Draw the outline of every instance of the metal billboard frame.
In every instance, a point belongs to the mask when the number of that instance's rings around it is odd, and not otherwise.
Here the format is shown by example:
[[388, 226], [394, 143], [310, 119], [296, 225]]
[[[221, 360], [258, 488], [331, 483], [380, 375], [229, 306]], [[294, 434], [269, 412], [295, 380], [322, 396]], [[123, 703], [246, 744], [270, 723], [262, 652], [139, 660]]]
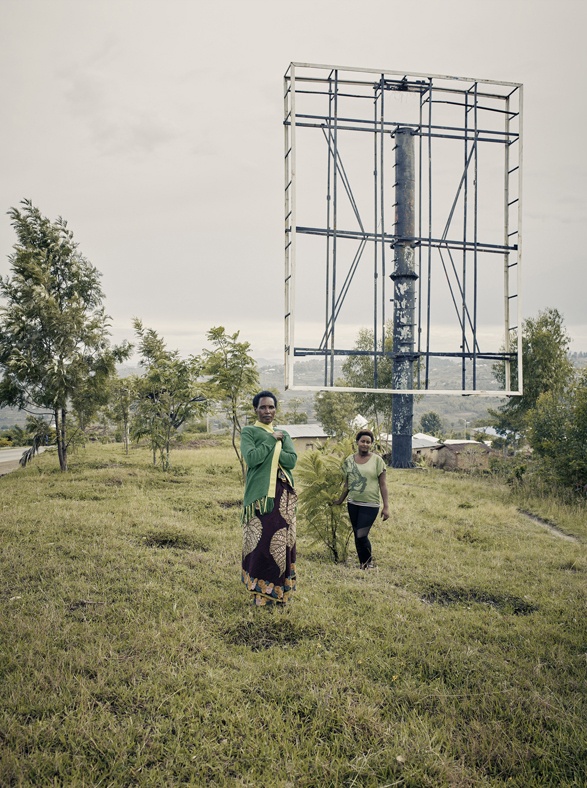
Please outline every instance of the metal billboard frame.
[[[488, 396], [516, 396], [522, 394], [522, 348], [517, 339], [521, 321], [522, 171], [522, 126], [523, 86], [519, 83], [381, 69], [360, 68], [291, 62], [284, 77], [285, 271], [285, 388], [292, 390]], [[295, 345], [299, 238], [306, 243], [320, 238], [326, 251], [322, 274], [325, 298], [321, 334], [311, 345]], [[373, 251], [373, 349], [365, 350], [337, 346], [337, 322], [367, 247]], [[298, 225], [298, 148], [302, 133], [321, 135], [328, 179], [324, 186], [324, 222]], [[412, 196], [416, 227], [411, 235], [398, 234], [398, 182], [389, 185], [389, 164], [384, 145], [394, 144], [400, 131], [414, 138], [414, 183]], [[503, 258], [501, 302], [503, 333], [499, 349], [482, 348], [478, 318], [479, 296], [478, 278], [489, 255]], [[413, 348], [399, 348], [395, 326], [392, 350], [386, 344], [387, 303], [395, 301], [393, 309], [399, 311], [397, 284], [394, 299], [390, 298], [388, 279], [397, 279], [397, 259], [403, 246], [413, 261], [412, 279], [416, 295], [413, 309], [408, 303], [406, 323], [398, 331], [413, 332]], [[373, 138], [372, 171], [364, 173], [373, 195], [371, 228], [362, 220], [345, 167], [343, 138], [368, 134]], [[434, 350], [431, 319], [438, 280], [447, 291], [460, 336], [455, 350]], [[486, 213], [499, 228], [486, 233], [479, 222], [485, 149], [499, 157], [503, 192]], [[335, 360], [360, 354], [371, 356], [375, 367], [374, 386], [362, 388], [336, 386], [334, 378]], [[434, 146], [441, 140], [461, 157], [455, 188], [445, 207], [438, 208]], [[382, 358], [389, 357], [397, 364], [399, 357], [409, 360], [412, 387], [378, 387], [376, 369]], [[461, 388], [435, 388], [429, 386], [430, 364], [438, 356], [458, 361]], [[301, 357], [321, 357], [324, 362], [324, 383], [320, 386], [296, 385], [295, 360]], [[504, 363], [505, 388], [480, 387], [478, 379], [479, 362]], [[418, 102], [418, 116], [405, 119], [385, 114], [392, 98], [407, 97]], [[337, 207], [343, 199], [351, 205], [357, 226], [340, 226]], [[346, 269], [337, 257], [337, 249], [349, 241], [358, 245]], [[395, 227], [386, 229], [386, 216], [395, 207]], [[396, 272], [387, 269], [390, 248], [395, 256]], [[368, 112], [343, 113], [342, 107], [368, 108]], [[457, 121], [445, 120], [453, 111]], [[439, 216], [445, 226], [437, 232]], [[493, 179], [498, 165], [490, 165]]]

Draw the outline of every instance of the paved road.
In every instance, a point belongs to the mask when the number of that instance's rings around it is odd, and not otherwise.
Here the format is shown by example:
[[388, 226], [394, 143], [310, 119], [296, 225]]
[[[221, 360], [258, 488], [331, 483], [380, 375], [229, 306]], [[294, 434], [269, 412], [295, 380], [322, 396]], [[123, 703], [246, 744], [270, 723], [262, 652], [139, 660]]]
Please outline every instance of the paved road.
[[[23, 453], [26, 449], [26, 447], [19, 447], [17, 448], [0, 448], [0, 475], [3, 475], [19, 467], [19, 461]], [[41, 452], [45, 451], [45, 447], [40, 447], [39, 451]]]
[[16, 460], [18, 461], [27, 447], [19, 447], [17, 448], [4, 448], [0, 449], [0, 463], [9, 462]]

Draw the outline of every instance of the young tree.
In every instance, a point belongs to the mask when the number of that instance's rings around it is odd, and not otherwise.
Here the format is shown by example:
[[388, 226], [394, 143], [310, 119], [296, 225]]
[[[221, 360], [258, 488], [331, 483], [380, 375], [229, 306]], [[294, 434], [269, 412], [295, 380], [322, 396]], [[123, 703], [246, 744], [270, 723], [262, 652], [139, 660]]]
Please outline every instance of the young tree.
[[0, 279], [0, 292], [6, 303], [0, 310], [0, 406], [12, 405], [24, 410], [31, 408], [49, 410], [54, 419], [60, 469], [66, 472], [68, 465], [67, 451], [70, 441], [68, 411], [85, 403], [86, 411], [103, 396], [107, 379], [115, 373], [115, 363], [126, 359], [131, 351], [128, 343], [115, 347], [109, 346], [109, 322], [102, 305], [103, 295], [99, 282], [100, 274], [79, 252], [72, 234], [63, 218], [51, 223], [30, 201], [24, 200], [22, 210], [13, 207], [9, 212], [17, 237], [14, 252], [9, 259], [13, 275]]
[[47, 445], [53, 441], [53, 434], [50, 425], [42, 416], [36, 415], [28, 415], [26, 419], [26, 432], [30, 446], [23, 454], [19, 461], [20, 465], [24, 467], [28, 464], [39, 451], [40, 447]]
[[[358, 408], [361, 414], [375, 425], [375, 430], [379, 433], [392, 431], [392, 396], [372, 393], [355, 394]], [[349, 357], [343, 366], [343, 374], [347, 385], [356, 388], [373, 388], [375, 379], [375, 364], [372, 356], [366, 355], [358, 355]], [[393, 325], [389, 322], [386, 326], [384, 339], [378, 341], [378, 350], [384, 349], [388, 355], [378, 356], [377, 369], [377, 384], [379, 388], [392, 388], [393, 374], [393, 361], [391, 355], [393, 347]], [[373, 351], [375, 343], [373, 330], [361, 328], [355, 344], [355, 349], [361, 351]]]
[[420, 426], [423, 433], [435, 436], [439, 436], [442, 431], [442, 420], [438, 413], [431, 411], [421, 415]]
[[529, 442], [538, 461], [541, 473], [547, 480], [572, 488], [583, 496], [587, 497], [587, 369], [583, 369], [565, 389], [546, 392], [539, 397], [535, 407], [528, 413], [529, 433]]
[[[573, 366], [568, 357], [570, 341], [562, 316], [556, 309], [550, 308], [538, 313], [538, 317], [525, 320], [522, 329], [523, 396], [509, 398], [507, 402], [495, 410], [488, 411], [494, 420], [494, 427], [502, 434], [525, 434], [528, 424], [528, 414], [535, 408], [540, 396], [547, 392], [562, 392], [572, 378]], [[494, 367], [494, 372], [501, 385], [505, 386], [505, 366], [497, 363]], [[512, 344], [512, 353], [517, 351], [517, 337]], [[517, 363], [513, 361], [513, 375], [516, 374]]]
[[351, 392], [347, 393], [341, 392], [323, 391], [315, 394], [314, 405], [314, 410], [317, 419], [327, 434], [338, 439], [346, 438], [353, 433], [353, 422], [359, 413], [355, 394]]
[[169, 351], [163, 339], [152, 329], [144, 328], [140, 319], [134, 319], [134, 327], [139, 339], [138, 349], [142, 357], [140, 363], [145, 369], [145, 375], [136, 380], [136, 407], [133, 420], [133, 432], [136, 439], [145, 436], [149, 438], [153, 456], [153, 464], [156, 465], [158, 455], [163, 469], [168, 470], [170, 466], [171, 439], [185, 421], [195, 415], [203, 414], [207, 408], [203, 385], [199, 380], [202, 373], [202, 360], [191, 355], [188, 359], [180, 359], [178, 351]]
[[129, 376], [125, 378], [117, 378], [112, 380], [111, 384], [109, 401], [106, 412], [109, 419], [119, 426], [121, 431], [125, 448], [125, 452], [128, 456], [129, 450], [129, 444], [131, 417], [134, 408], [136, 404], [137, 395], [139, 384], [139, 379], [135, 376]]
[[308, 421], [307, 413], [300, 409], [303, 404], [303, 399], [295, 397], [288, 402], [289, 409], [279, 415], [279, 421], [283, 424], [306, 424]]
[[353, 451], [353, 443], [348, 439], [333, 445], [329, 442], [322, 449], [306, 452], [301, 456], [297, 466], [296, 474], [301, 484], [301, 491], [299, 499], [299, 507], [300, 519], [312, 539], [317, 543], [322, 543], [328, 550], [330, 556], [335, 563], [344, 563], [348, 553], [348, 546], [352, 531], [345, 507], [333, 506], [332, 502], [339, 497], [343, 484], [343, 476], [341, 470], [343, 459]]
[[204, 373], [209, 376], [207, 383], [207, 390], [211, 399], [218, 402], [230, 420], [232, 444], [241, 468], [243, 480], [246, 472], [245, 464], [240, 452], [238, 437], [242, 429], [241, 421], [243, 413], [250, 411], [251, 399], [259, 388], [259, 377], [256, 362], [250, 354], [251, 347], [248, 342], [238, 342], [239, 332], [229, 335], [223, 326], [211, 328], [207, 334], [208, 341], [212, 343], [214, 350], [204, 350]]

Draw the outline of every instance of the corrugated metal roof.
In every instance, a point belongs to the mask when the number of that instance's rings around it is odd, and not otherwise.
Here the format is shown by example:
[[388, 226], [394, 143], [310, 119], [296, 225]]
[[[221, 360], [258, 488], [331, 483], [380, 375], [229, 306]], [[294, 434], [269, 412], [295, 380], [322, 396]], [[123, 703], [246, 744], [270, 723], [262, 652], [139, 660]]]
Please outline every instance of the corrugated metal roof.
[[422, 439], [412, 435], [412, 449], [433, 448], [441, 445], [441, 443], [435, 439], [434, 443], [427, 439]]
[[291, 438], [323, 438], [325, 439], [329, 437], [324, 431], [320, 424], [311, 423], [309, 424], [274, 425], [276, 429], [283, 429], [289, 434]]
[[467, 439], [448, 439], [442, 442], [447, 445], [468, 444], [478, 444], [481, 442]]

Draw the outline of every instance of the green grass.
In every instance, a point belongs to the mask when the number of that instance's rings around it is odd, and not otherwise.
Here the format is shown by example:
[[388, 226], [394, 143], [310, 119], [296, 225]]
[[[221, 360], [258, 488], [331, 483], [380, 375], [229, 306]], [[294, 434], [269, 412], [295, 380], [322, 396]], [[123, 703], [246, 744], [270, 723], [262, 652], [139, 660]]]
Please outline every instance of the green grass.
[[[392, 519], [373, 528], [372, 539], [378, 570], [364, 573], [349, 565], [335, 565], [300, 532], [298, 540], [298, 593], [285, 612], [252, 608], [240, 580], [239, 472], [230, 446], [202, 444], [197, 450], [174, 450], [169, 474], [152, 468], [148, 451], [134, 450], [126, 458], [120, 446], [94, 446], [71, 457], [71, 472], [61, 475], [48, 452], [28, 467], [0, 479], [1, 610], [0, 785], [135, 786], [190, 785], [303, 787], [308, 786], [584, 786], [587, 757], [586, 699], [587, 647], [585, 606], [587, 582], [587, 527], [584, 507], [563, 507], [545, 499], [522, 498], [493, 482], [428, 471], [388, 471]], [[577, 540], [566, 540], [522, 513], [522, 509], [549, 521]]]

